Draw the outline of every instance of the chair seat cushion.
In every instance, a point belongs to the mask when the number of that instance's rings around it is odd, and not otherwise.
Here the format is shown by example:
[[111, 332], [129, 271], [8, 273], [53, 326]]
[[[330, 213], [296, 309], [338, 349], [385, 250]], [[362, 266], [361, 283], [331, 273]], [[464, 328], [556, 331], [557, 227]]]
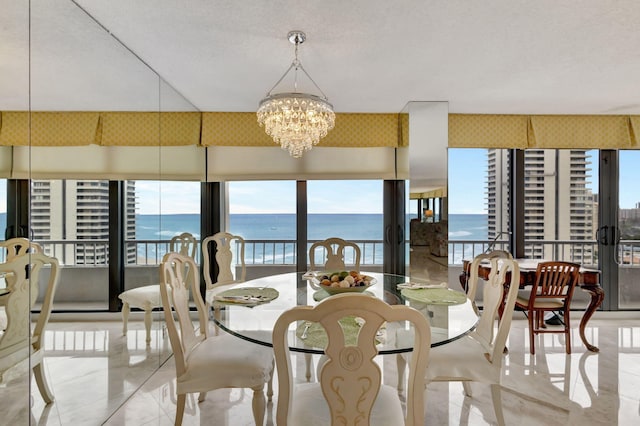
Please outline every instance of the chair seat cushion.
[[131, 306], [145, 309], [150, 308], [150, 309], [162, 306], [160, 291], [160, 287], [157, 283], [156, 285], [151, 285], [134, 288], [126, 291], [122, 293], [118, 296], [122, 301], [127, 303]]
[[187, 371], [177, 378], [177, 389], [179, 393], [203, 392], [215, 389], [235, 387], [240, 388], [249, 388], [261, 385], [267, 382], [271, 376], [273, 365], [273, 351], [269, 349], [227, 334], [207, 338], [195, 347], [186, 361]]
[[[293, 395], [292, 411], [290, 414], [290, 425], [317, 426], [325, 426], [330, 424], [330, 412], [319, 383], [307, 383], [296, 386]], [[400, 400], [396, 389], [387, 385], [383, 385], [380, 389], [379, 393], [373, 407], [370, 422], [371, 425], [399, 425], [404, 424], [404, 416]]]
[[453, 379], [454, 380], [469, 380], [487, 383], [500, 383], [501, 370], [489, 361], [487, 357], [487, 350], [481, 343], [470, 335], [468, 335], [445, 345], [435, 347], [431, 349], [429, 357], [429, 364], [427, 370], [427, 381], [433, 381]]
[[[547, 309], [558, 309], [563, 308], [564, 304], [561, 299], [547, 298], [536, 298], [534, 304], [534, 308]], [[521, 307], [527, 307], [529, 303], [529, 299], [518, 296], [517, 301], [516, 299], [516, 304]]]

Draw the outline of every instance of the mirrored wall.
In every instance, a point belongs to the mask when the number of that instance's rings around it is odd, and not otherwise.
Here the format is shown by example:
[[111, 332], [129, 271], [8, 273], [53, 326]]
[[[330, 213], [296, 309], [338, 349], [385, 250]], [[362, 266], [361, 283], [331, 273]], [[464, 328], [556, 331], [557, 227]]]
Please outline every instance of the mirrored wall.
[[[198, 166], [196, 172], [182, 173], [185, 166], [174, 154], [172, 135], [174, 115], [199, 112], [135, 52], [135, 46], [123, 45], [110, 24], [89, 13], [76, 1], [53, 2], [22, 0], [4, 3], [1, 34], [9, 53], [2, 56], [9, 65], [2, 82], [3, 129], [28, 129], [15, 137], [16, 143], [2, 145], [2, 162], [12, 160], [4, 187], [20, 192], [16, 198], [26, 212], [8, 237], [23, 236], [42, 246], [44, 253], [60, 262], [50, 318], [40, 339], [46, 357], [43, 372], [55, 402], [47, 404], [28, 368], [36, 364], [35, 358], [28, 359], [30, 336], [23, 336], [18, 349], [23, 364], [4, 376], [0, 396], [4, 402], [0, 412], [6, 424], [38, 424], [47, 420], [62, 424], [103, 423], [169, 358], [171, 352], [164, 332], [162, 310], [153, 311], [150, 341], [146, 339], [143, 310], [132, 309], [125, 337], [119, 312], [110, 312], [113, 250], [114, 206], [123, 212], [118, 227], [124, 247], [122, 258], [125, 288], [159, 284], [158, 264], [171, 236], [188, 230], [175, 228], [170, 216], [175, 210], [175, 203], [192, 201], [162, 196], [167, 193], [187, 195], [172, 184], [198, 186], [204, 176]], [[44, 310], [46, 289], [54, 268], [45, 267], [38, 278], [39, 288], [33, 290], [32, 329]], [[157, 394], [174, 395], [168, 386]], [[13, 350], [0, 347], [0, 357]], [[1, 286], [8, 287], [3, 273]], [[174, 182], [163, 182], [166, 176]]]
[[[128, 319], [126, 336], [113, 292], [159, 284], [158, 266], [172, 236], [185, 232], [199, 233], [199, 210], [200, 182], [256, 178], [251, 174], [234, 175], [215, 152], [244, 157], [244, 151], [231, 147], [203, 148], [178, 138], [176, 128], [201, 113], [143, 58], [136, 55], [136, 47], [122, 44], [112, 14], [93, 15], [77, 1], [20, 0], [4, 4], [0, 36], [10, 44], [5, 63], [11, 64], [0, 84], [3, 133], [12, 128], [25, 130], [9, 142], [2, 140], [0, 162], [8, 193], [14, 190], [21, 217], [12, 218], [14, 236], [27, 237], [60, 263], [59, 279], [52, 305], [53, 313], [40, 340], [46, 355], [43, 371], [56, 402], [47, 404], [30, 374], [28, 357], [21, 374], [4, 377], [6, 387], [0, 387], [0, 397], [5, 403], [0, 413], [10, 424], [36, 424], [52, 418], [63, 424], [105, 421], [169, 359], [170, 349], [164, 332], [162, 310], [153, 311], [149, 340], [145, 327], [143, 310], [134, 308]], [[409, 196], [416, 207], [408, 223], [411, 280], [445, 281], [447, 272], [447, 103], [437, 102], [411, 102], [406, 106], [408, 146], [402, 149], [370, 147], [374, 160], [368, 179], [407, 179]], [[309, 169], [300, 179], [317, 179], [318, 173], [308, 164], [330, 164], [334, 151], [317, 149], [305, 161]], [[33, 325], [46, 304], [44, 296], [53, 268], [41, 275], [31, 318]], [[296, 165], [285, 170], [289, 174], [272, 173], [276, 178], [291, 177], [299, 165], [274, 150], [258, 147], [278, 159], [278, 170], [283, 163]], [[175, 392], [168, 383], [160, 383], [155, 393], [160, 398], [172, 398]], [[176, 215], [193, 212], [191, 227], [175, 220]], [[121, 268], [113, 268], [114, 242], [122, 243], [117, 260]], [[28, 354], [30, 336], [24, 335], [21, 351]], [[373, 249], [371, 263], [379, 265], [381, 254]], [[356, 159], [354, 148], [340, 148]], [[405, 158], [393, 168], [395, 154]], [[205, 158], [213, 165], [205, 176]], [[120, 290], [112, 288], [115, 281], [125, 283]], [[418, 255], [420, 267], [411, 267]]]

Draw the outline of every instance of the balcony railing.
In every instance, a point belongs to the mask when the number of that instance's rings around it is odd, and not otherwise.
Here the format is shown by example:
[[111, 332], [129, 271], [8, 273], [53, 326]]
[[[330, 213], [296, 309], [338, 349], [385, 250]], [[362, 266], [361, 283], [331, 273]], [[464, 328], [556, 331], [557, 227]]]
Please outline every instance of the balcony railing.
[[[63, 265], [72, 266], [94, 266], [107, 264], [108, 240], [104, 239], [95, 239], [91, 240], [37, 240], [46, 253], [57, 258]], [[297, 242], [293, 240], [245, 240], [245, 260], [247, 265], [296, 265]], [[125, 249], [128, 265], [158, 265], [169, 250], [170, 240], [126, 240]], [[383, 240], [354, 240], [359, 246], [361, 250], [361, 265], [383, 265]], [[344, 261], [348, 264], [354, 263], [353, 252], [346, 251]], [[196, 262], [200, 263], [201, 251], [199, 246], [196, 251]], [[0, 261], [4, 261], [6, 254], [0, 250]], [[316, 240], [309, 240], [307, 252], [310, 247]], [[320, 257], [319, 262], [323, 262], [327, 259]], [[239, 252], [233, 255], [238, 258]]]
[[[598, 265], [598, 248], [595, 240], [526, 240], [525, 245], [526, 256], [532, 258], [564, 260], [580, 263], [584, 265]], [[63, 265], [94, 266], [107, 264], [108, 240], [97, 240], [39, 240], [46, 253], [57, 258]], [[247, 265], [296, 265], [297, 242], [293, 240], [245, 240], [245, 260]], [[164, 254], [169, 251], [169, 240], [129, 240], [124, 244], [129, 265], [156, 265], [160, 263]], [[448, 245], [448, 264], [453, 265], [461, 265], [463, 260], [472, 258], [491, 249], [508, 249], [508, 241], [480, 240], [449, 240]], [[618, 247], [617, 262], [623, 267], [640, 267], [640, 240], [621, 240]], [[354, 240], [360, 247], [362, 256], [361, 265], [383, 265], [383, 240]], [[346, 264], [353, 263], [353, 253], [346, 252]], [[196, 261], [200, 262], [201, 252], [199, 248], [196, 252]], [[6, 254], [0, 250], [0, 262], [5, 261]], [[314, 241], [309, 241], [307, 245], [307, 250]], [[238, 253], [234, 253], [237, 259]]]
[[[525, 257], [535, 259], [550, 259], [574, 262], [586, 265], [598, 265], [598, 249], [596, 240], [524, 240]], [[449, 240], [449, 264], [460, 265], [464, 259], [471, 259], [480, 254], [495, 249], [508, 250], [509, 246], [508, 241], [460, 240]], [[640, 241], [634, 240], [625, 240], [620, 242], [619, 251], [619, 258], [626, 258], [630, 261], [621, 263], [640, 266]]]

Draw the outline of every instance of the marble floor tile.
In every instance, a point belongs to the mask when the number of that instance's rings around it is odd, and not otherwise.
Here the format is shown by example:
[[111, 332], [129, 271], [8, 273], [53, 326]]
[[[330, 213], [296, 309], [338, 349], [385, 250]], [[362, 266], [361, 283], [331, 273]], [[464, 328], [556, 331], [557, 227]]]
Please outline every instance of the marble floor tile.
[[[0, 389], [0, 424], [77, 425], [171, 425], [175, 415], [175, 370], [167, 339], [158, 325], [154, 332], [152, 344], [147, 347], [142, 322], [132, 321], [128, 337], [121, 336], [121, 322], [114, 321], [73, 322], [51, 322], [45, 338], [46, 346], [45, 371], [56, 399], [53, 404], [45, 405], [34, 383], [26, 375], [17, 377]], [[598, 312], [590, 322], [587, 331], [588, 339], [601, 348], [599, 353], [587, 352], [577, 332], [579, 314], [572, 324], [572, 354], [566, 355], [563, 339], [551, 335], [536, 340], [536, 355], [529, 355], [528, 323], [517, 314], [513, 322], [503, 367], [502, 400], [506, 425], [640, 425], [640, 313], [630, 313], [622, 318]], [[426, 396], [426, 425], [490, 425], [496, 422], [489, 386], [472, 384], [473, 397], [465, 397], [460, 383], [433, 383], [428, 386]], [[206, 400], [198, 404], [196, 394], [188, 398], [183, 424], [252, 425], [251, 390], [221, 389], [208, 393]], [[391, 356], [379, 357], [385, 383], [395, 385], [395, 361]], [[295, 364], [296, 381], [305, 381], [306, 366], [300, 356]], [[267, 424], [272, 425], [277, 393], [268, 408]]]

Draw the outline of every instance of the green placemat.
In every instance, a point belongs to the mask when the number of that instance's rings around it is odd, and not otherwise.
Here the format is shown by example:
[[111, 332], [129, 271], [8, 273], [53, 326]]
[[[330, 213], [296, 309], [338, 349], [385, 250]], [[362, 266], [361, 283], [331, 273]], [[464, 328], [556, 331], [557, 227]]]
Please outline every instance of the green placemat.
[[[321, 289], [314, 292], [313, 297], [314, 300], [319, 302], [320, 301], [328, 297], [333, 296], [327, 292], [323, 289]], [[373, 292], [367, 291], [365, 291], [360, 294], [365, 294], [371, 296], [375, 296]]]
[[224, 291], [215, 295], [214, 301], [220, 303], [251, 305], [255, 305], [269, 302], [275, 299], [279, 296], [279, 292], [275, 289], [267, 287], [241, 287], [227, 290]]
[[465, 303], [467, 299], [466, 294], [454, 290], [442, 288], [432, 289], [401, 289], [401, 295], [407, 299], [428, 304], [437, 305], [455, 305]]
[[[327, 334], [323, 327], [318, 323], [314, 322], [310, 322], [302, 321], [296, 329], [296, 336], [305, 342], [306, 346], [324, 349], [328, 342]], [[356, 320], [356, 318], [350, 316], [339, 320], [344, 332], [346, 345], [357, 345], [357, 336], [361, 327]], [[380, 338], [377, 338], [375, 342], [380, 343]], [[305, 335], [304, 339], [301, 337]]]

